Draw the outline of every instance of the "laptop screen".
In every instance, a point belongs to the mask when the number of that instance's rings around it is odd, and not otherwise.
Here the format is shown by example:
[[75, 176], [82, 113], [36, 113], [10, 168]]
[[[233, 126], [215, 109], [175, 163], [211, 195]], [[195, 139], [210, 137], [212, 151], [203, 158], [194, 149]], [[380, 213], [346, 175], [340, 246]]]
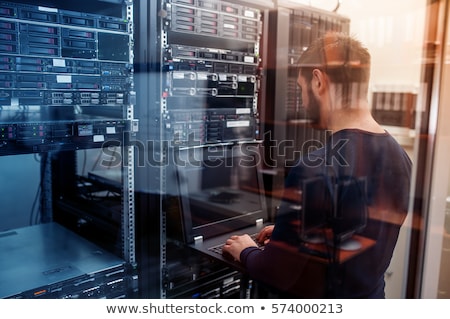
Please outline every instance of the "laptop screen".
[[337, 187], [336, 209], [333, 218], [333, 229], [334, 235], [342, 244], [354, 234], [362, 231], [366, 227], [368, 214], [367, 207], [367, 182], [365, 177], [360, 177], [358, 178], [354, 178], [342, 179], [339, 183]]
[[261, 174], [259, 168], [261, 164], [257, 145], [251, 144], [227, 146], [181, 150], [178, 157], [177, 169], [184, 231], [186, 237], [185, 240], [189, 243], [193, 242], [196, 237], [200, 236], [204, 239], [236, 230], [255, 225], [258, 220], [266, 221], [267, 217], [265, 206]]
[[327, 186], [326, 178], [319, 176], [318, 177], [314, 177], [303, 180], [302, 193], [301, 230], [300, 235], [302, 240], [308, 242], [322, 242], [325, 240], [324, 235], [324, 230], [327, 225], [328, 227], [328, 219], [332, 212], [333, 208], [332, 196]]

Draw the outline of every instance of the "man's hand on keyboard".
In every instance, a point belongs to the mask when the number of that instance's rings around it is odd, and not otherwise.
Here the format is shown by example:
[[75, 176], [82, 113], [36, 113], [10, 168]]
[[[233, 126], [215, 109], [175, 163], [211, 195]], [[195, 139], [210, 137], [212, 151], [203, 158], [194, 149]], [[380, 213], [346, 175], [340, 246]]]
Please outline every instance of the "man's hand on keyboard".
[[273, 225], [269, 225], [269, 226], [264, 227], [257, 235], [255, 239], [256, 242], [262, 245], [266, 245], [270, 240], [270, 238], [272, 234], [274, 226]]
[[235, 235], [231, 236], [226, 242], [222, 249], [224, 253], [227, 253], [231, 255], [235, 260], [240, 261], [240, 255], [242, 251], [243, 250], [248, 247], [258, 247], [254, 240], [247, 234], [243, 235], [239, 235], [241, 236]]

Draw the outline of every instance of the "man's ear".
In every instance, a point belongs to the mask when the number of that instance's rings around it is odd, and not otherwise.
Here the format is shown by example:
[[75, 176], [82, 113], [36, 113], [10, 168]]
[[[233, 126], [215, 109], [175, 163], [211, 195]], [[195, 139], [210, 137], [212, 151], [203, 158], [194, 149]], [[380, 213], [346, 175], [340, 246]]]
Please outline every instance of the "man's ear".
[[327, 81], [326, 76], [324, 72], [318, 69], [314, 69], [312, 72], [313, 74], [311, 86], [312, 86], [314, 91], [318, 94], [320, 95], [324, 93], [327, 84], [326, 79]]

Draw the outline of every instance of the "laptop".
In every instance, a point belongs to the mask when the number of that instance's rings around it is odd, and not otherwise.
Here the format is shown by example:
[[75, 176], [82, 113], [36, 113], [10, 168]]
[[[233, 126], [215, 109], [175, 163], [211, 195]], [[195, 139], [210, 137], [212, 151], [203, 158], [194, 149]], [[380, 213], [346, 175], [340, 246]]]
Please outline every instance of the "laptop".
[[244, 234], [255, 235], [268, 223], [268, 213], [266, 207], [262, 176], [260, 168], [262, 163], [259, 151], [259, 144], [245, 144], [230, 146], [218, 146], [193, 149], [180, 150], [177, 157], [178, 161], [176, 168], [180, 199], [182, 225], [181, 230], [183, 241], [194, 249], [240, 269], [242, 268], [239, 263], [234, 261], [228, 256], [223, 256], [220, 248], [230, 236]]

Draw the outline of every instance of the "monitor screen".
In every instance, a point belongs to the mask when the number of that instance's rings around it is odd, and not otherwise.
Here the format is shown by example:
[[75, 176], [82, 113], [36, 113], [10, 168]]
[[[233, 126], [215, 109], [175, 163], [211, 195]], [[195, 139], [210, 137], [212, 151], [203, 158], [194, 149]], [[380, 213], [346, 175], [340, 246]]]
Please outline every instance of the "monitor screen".
[[302, 194], [301, 227], [300, 236], [303, 241], [311, 243], [320, 243], [325, 241], [325, 237], [324, 230], [327, 225], [328, 217], [331, 216], [333, 208], [332, 203], [331, 194], [324, 177], [320, 176], [306, 179], [302, 183]]
[[[346, 178], [339, 182], [336, 187], [336, 199], [334, 216], [331, 223], [335, 241], [338, 243], [340, 248], [343, 249], [354, 250], [349, 246], [354, 245], [354, 249], [357, 249], [359, 245], [350, 240], [354, 234], [361, 231], [365, 228], [367, 221], [367, 187], [365, 178]], [[346, 244], [348, 248], [345, 247]]]
[[264, 198], [261, 174], [259, 169], [260, 159], [257, 146], [247, 146], [239, 145], [232, 147], [228, 146], [220, 147], [191, 149], [180, 151], [179, 157], [181, 164], [177, 164], [178, 180], [180, 193], [184, 232], [188, 242], [192, 242], [196, 236], [206, 238], [253, 225], [260, 219], [267, 220], [267, 214], [265, 208]]

